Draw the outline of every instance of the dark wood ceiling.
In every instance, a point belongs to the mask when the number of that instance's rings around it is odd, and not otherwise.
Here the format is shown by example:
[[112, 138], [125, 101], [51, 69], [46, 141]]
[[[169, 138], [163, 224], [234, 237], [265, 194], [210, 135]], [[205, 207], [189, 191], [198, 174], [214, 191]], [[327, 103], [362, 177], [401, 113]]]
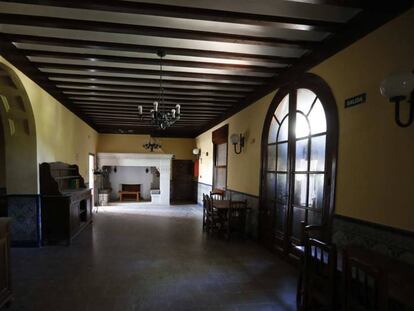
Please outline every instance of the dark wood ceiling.
[[[167, 0], [137, 1], [105, 0], [87, 1], [18, 0], [14, 1], [0, 1], [0, 54], [25, 73], [69, 109], [98, 131], [104, 133], [148, 133], [156, 135], [193, 137], [242, 109], [270, 91], [291, 80], [412, 6], [414, 1], [367, 1], [299, 0], [293, 1], [263, 0], [247, 1]], [[172, 109], [177, 103], [182, 105], [182, 118], [173, 127], [161, 132], [155, 131], [149, 120], [149, 111], [159, 91], [159, 60], [156, 53], [160, 48], [167, 53], [164, 63], [165, 108]], [[137, 105], [144, 105], [144, 119], [138, 120]]]

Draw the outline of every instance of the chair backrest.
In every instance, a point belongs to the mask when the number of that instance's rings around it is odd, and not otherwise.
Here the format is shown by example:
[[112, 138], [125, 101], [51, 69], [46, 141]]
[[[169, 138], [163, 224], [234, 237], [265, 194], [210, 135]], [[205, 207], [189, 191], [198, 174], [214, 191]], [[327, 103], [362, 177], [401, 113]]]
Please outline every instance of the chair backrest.
[[225, 196], [225, 190], [219, 189], [213, 189], [210, 193], [210, 197], [215, 200], [223, 200]]
[[344, 265], [343, 269], [345, 276], [345, 310], [378, 311], [383, 311], [388, 310], [387, 279], [385, 274], [380, 267], [375, 266], [375, 258], [372, 258], [372, 262], [367, 262], [367, 258], [362, 258], [356, 253], [349, 250], [344, 250]]
[[326, 239], [324, 237], [325, 226], [323, 225], [308, 224], [302, 220], [301, 225], [301, 232], [300, 243], [301, 245], [305, 245], [305, 243], [308, 239], [312, 238], [326, 243]]
[[310, 301], [318, 300], [318, 297], [324, 296], [323, 301], [317, 301], [317, 303], [325, 305], [330, 310], [334, 308], [335, 302], [335, 279], [337, 263], [337, 250], [335, 245], [325, 243], [317, 239], [309, 238], [305, 243], [305, 285], [306, 305], [310, 308]]
[[211, 197], [207, 195], [205, 196], [206, 200], [206, 209], [209, 211], [213, 210], [212, 209], [212, 202], [213, 204], [212, 200], [213, 201]]
[[337, 264], [337, 253], [336, 246], [332, 244], [328, 244], [316, 239], [311, 238], [306, 241], [305, 246], [305, 260], [306, 268], [310, 274], [315, 274], [322, 278], [328, 279], [332, 278], [335, 272]]

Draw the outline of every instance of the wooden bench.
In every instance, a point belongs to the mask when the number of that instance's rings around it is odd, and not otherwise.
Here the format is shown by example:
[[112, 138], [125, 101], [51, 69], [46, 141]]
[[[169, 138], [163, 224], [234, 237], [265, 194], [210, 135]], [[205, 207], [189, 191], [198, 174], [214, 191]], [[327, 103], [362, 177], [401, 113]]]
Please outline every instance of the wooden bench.
[[120, 200], [121, 202], [124, 201], [124, 195], [135, 195], [136, 197], [136, 201], [139, 201], [140, 192], [136, 191], [119, 191]]
[[141, 185], [139, 184], [122, 184], [121, 187], [122, 190], [118, 192], [120, 197], [120, 202], [124, 201], [125, 196], [135, 196], [137, 202], [139, 202], [140, 198], [140, 191]]

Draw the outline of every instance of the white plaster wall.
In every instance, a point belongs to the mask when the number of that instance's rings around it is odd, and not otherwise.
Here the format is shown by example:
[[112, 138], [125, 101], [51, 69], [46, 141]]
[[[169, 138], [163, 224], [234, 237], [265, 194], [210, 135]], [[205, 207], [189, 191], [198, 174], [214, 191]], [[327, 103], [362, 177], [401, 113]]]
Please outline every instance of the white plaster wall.
[[170, 189], [171, 167], [171, 160], [173, 156], [172, 154], [145, 154], [123, 153], [98, 153], [97, 159], [98, 161], [98, 167], [100, 168], [104, 166], [136, 166], [140, 167], [143, 166], [148, 167], [153, 166], [159, 168], [160, 174], [160, 204], [170, 204]]
[[[117, 166], [117, 172], [115, 173], [113, 169], [109, 175], [109, 180], [111, 184], [112, 189], [111, 198], [113, 200], [118, 200], [119, 198], [118, 191], [122, 190], [122, 184], [141, 184], [141, 197], [146, 200], [150, 200], [150, 191], [151, 183], [153, 178], [153, 174], [151, 174], [151, 168], [149, 167]], [[145, 172], [148, 167], [148, 173]]]

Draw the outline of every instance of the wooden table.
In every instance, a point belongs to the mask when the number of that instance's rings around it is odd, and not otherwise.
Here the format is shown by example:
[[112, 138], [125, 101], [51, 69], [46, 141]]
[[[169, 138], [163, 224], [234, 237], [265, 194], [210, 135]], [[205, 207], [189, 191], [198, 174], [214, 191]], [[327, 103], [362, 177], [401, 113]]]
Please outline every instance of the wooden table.
[[135, 195], [136, 197], [136, 201], [139, 202], [139, 196], [140, 192], [132, 191], [119, 191], [120, 199], [121, 203], [123, 200], [123, 196], [126, 195]]
[[[213, 200], [213, 208], [215, 208], [219, 210], [226, 210], [230, 208], [231, 201], [233, 203], [244, 203], [245, 201], [219, 200]], [[245, 207], [239, 207], [236, 209], [243, 210], [251, 210], [251, 208], [246, 205]]]

